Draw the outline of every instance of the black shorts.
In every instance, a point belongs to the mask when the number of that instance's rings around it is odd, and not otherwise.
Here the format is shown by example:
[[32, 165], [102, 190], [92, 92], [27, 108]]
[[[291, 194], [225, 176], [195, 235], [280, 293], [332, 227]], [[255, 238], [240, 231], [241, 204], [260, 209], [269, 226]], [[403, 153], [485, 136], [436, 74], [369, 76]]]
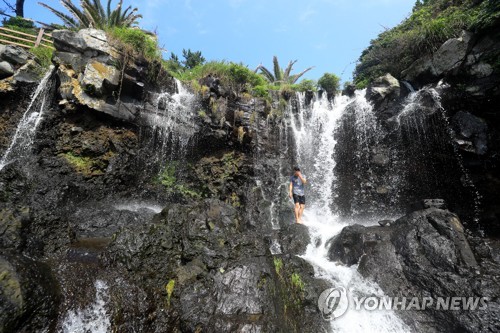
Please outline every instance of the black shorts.
[[298, 196], [300, 195], [293, 194], [293, 199], [295, 204], [298, 203], [304, 205], [305, 205], [305, 196]]

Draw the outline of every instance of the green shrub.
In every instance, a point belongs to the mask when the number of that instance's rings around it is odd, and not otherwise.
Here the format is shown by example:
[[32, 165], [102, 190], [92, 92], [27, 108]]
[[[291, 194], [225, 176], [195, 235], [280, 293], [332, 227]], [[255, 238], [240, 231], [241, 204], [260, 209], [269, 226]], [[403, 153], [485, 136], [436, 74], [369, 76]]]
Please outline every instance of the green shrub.
[[[211, 75], [218, 78], [221, 82], [221, 84], [232, 89], [235, 93], [248, 92], [253, 92], [256, 86], [259, 94], [265, 94], [262, 88], [266, 85], [266, 81], [260, 75], [255, 73], [244, 65], [231, 62], [221, 61], [212, 61], [181, 72], [175, 72], [169, 71], [171, 75], [185, 82], [191, 82], [195, 81], [194, 86], [198, 80]], [[173, 63], [171, 66], [175, 68]]]
[[15, 28], [28, 29], [33, 32], [36, 28], [34, 22], [30, 20], [25, 19], [21, 17], [11, 17], [7, 19], [4, 19], [2, 22], [4, 26], [8, 26], [12, 28]]
[[307, 79], [303, 79], [301, 82], [294, 87], [296, 91], [302, 91], [300, 92], [309, 91], [317, 91], [317, 82], [314, 80]]
[[44, 68], [49, 68], [52, 64], [53, 49], [45, 47], [34, 47], [30, 49], [30, 52], [35, 55], [35, 57], [39, 64]]
[[161, 54], [156, 37], [149, 34], [142, 30], [137, 28], [119, 27], [114, 27], [107, 29], [110, 36], [128, 46], [137, 54], [143, 55], [146, 59], [151, 60], [160, 60]]
[[332, 73], [325, 73], [318, 81], [318, 86], [322, 88], [324, 90], [329, 94], [333, 95], [334, 94], [339, 90], [340, 84], [340, 78], [336, 75]]

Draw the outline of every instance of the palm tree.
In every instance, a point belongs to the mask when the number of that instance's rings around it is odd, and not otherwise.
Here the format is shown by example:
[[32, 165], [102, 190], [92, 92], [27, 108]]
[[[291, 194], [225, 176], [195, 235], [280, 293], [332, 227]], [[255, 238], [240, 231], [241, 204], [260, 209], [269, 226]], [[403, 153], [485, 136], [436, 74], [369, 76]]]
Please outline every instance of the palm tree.
[[120, 0], [118, 4], [114, 10], [111, 10], [111, 0], [108, 0], [106, 11], [99, 0], [81, 0], [80, 3], [82, 9], [78, 8], [71, 0], [60, 0], [61, 4], [69, 11], [70, 15], [65, 14], [55, 9], [44, 3], [39, 2], [40, 5], [50, 10], [64, 22], [64, 24], [70, 28], [78, 29], [91, 27], [101, 29], [108, 27], [112, 27], [116, 26], [121, 27], [129, 27], [136, 24], [138, 19], [143, 17], [137, 13], [138, 8], [133, 8], [129, 6], [122, 12], [122, 6], [123, 0]]
[[299, 78], [303, 75], [308, 71], [315, 67], [310, 67], [301, 72], [297, 74], [291, 75], [291, 73], [293, 66], [298, 60], [290, 61], [288, 65], [285, 69], [282, 69], [279, 64], [277, 56], [273, 56], [273, 73], [261, 64], [255, 69], [255, 73], [260, 70], [262, 75], [270, 82], [278, 85], [282, 83], [295, 84]]

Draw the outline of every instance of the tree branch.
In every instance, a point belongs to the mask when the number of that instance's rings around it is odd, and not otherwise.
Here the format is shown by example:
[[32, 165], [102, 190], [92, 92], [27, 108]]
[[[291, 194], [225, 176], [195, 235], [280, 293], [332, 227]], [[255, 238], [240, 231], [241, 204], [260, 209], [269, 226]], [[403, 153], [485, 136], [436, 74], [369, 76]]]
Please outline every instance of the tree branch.
[[2, 1], [4, 4], [5, 5], [7, 6], [7, 9], [15, 13], [16, 11], [16, 10], [15, 6], [8, 2], [9, 1], [3, 0]]

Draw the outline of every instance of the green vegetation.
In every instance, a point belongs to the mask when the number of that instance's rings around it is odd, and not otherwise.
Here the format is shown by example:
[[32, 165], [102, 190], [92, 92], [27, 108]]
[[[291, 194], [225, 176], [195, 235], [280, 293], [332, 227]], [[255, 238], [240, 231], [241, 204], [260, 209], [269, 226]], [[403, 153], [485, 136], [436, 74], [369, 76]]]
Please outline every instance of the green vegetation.
[[475, 32], [479, 34], [492, 30], [500, 23], [500, 2], [496, 0], [486, 0], [482, 1], [470, 0], [426, 0], [417, 1], [411, 15], [395, 28], [384, 31], [376, 39], [371, 41], [370, 46], [363, 51], [354, 73], [354, 84], [359, 88], [363, 88], [373, 79], [388, 72], [396, 77], [400, 77], [402, 71], [410, 66], [413, 62], [424, 54], [435, 51], [445, 41], [450, 38], [457, 37], [463, 29]]
[[336, 75], [332, 73], [325, 73], [318, 81], [318, 85], [330, 95], [334, 95], [339, 89], [340, 85], [340, 78]]
[[91, 27], [104, 30], [110, 27], [130, 27], [136, 25], [139, 18], [143, 16], [137, 13], [138, 8], [133, 8], [129, 6], [123, 10], [123, 0], [119, 0], [115, 9], [111, 10], [111, 4], [112, 0], [108, 0], [107, 5], [105, 10], [100, 0], [80, 0], [81, 9], [76, 6], [71, 0], [60, 0], [61, 4], [69, 11], [69, 15], [59, 11], [44, 3], [39, 2], [40, 5], [48, 9], [62, 20], [67, 27], [73, 29], [79, 29]]
[[14, 28], [30, 29], [31, 32], [32, 30], [36, 28], [33, 22], [33, 21], [26, 19], [22, 17], [17, 16], [15, 17], [11, 17], [7, 19], [3, 19], [2, 22], [3, 26]]
[[273, 259], [275, 270], [278, 276], [281, 276], [281, 272], [283, 267], [283, 262], [281, 258], [274, 257]]
[[78, 173], [83, 174], [87, 176], [92, 176], [99, 175], [103, 174], [105, 169], [107, 165], [105, 160], [109, 160], [112, 157], [113, 153], [109, 153], [101, 159], [93, 158], [79, 155], [72, 152], [68, 152], [61, 155]]
[[42, 68], [49, 68], [52, 64], [53, 49], [45, 47], [34, 47], [30, 49], [30, 51], [34, 56], [35, 54], [35, 58]]
[[167, 305], [170, 306], [170, 303], [171, 297], [173, 293], [175, 285], [175, 280], [171, 278], [165, 287], [167, 294]]
[[197, 81], [210, 75], [219, 79], [221, 84], [230, 89], [236, 93], [248, 92], [252, 93], [255, 89], [260, 90], [260, 95], [266, 95], [267, 91], [264, 87], [266, 86], [266, 82], [263, 77], [255, 73], [242, 64], [223, 61], [211, 61], [204, 64], [196, 66], [190, 70], [186, 70], [174, 72], [169, 72], [175, 77], [185, 82], [190, 82], [194, 88], [200, 88]]
[[259, 65], [255, 71], [256, 72], [260, 70], [261, 74], [266, 78], [268, 82], [275, 85], [287, 84], [295, 84], [301, 76], [302, 76], [314, 67], [310, 67], [301, 72], [297, 74], [291, 74], [293, 67], [297, 60], [289, 62], [288, 66], [284, 69], [280, 68], [279, 62], [277, 56], [274, 56], [273, 59], [273, 73], [261, 64]]
[[201, 199], [202, 195], [197, 191], [191, 188], [184, 184], [180, 184], [176, 177], [177, 162], [174, 161], [167, 164], [160, 173], [156, 179], [156, 183], [163, 185], [169, 193], [174, 194], [180, 195], [185, 198], [197, 199]]
[[161, 53], [158, 44], [156, 36], [155, 36], [137, 28], [123, 27], [112, 27], [107, 30], [108, 34], [114, 39], [119, 41], [125, 45], [130, 47], [133, 54], [138, 54], [142, 55], [147, 59], [151, 61], [157, 60], [158, 62], [161, 58]]
[[303, 282], [301, 277], [300, 274], [294, 272], [291, 276], [291, 282], [292, 286], [298, 290], [303, 291], [304, 291], [305, 287], [305, 283]]
[[[289, 329], [288, 331], [297, 332], [297, 324], [296, 320], [298, 316], [303, 310], [303, 304], [306, 297], [306, 285], [300, 274], [292, 270], [292, 265], [286, 258], [274, 257], [273, 258], [274, 269], [276, 273], [276, 279], [273, 279], [274, 283], [267, 283], [267, 285], [270, 290], [280, 301], [281, 315]], [[263, 286], [263, 282], [259, 281], [257, 287]]]
[[[204, 63], [206, 59], [202, 56], [201, 51], [194, 51], [194, 52], [189, 49], [187, 50], [183, 49], [183, 56], [185, 60], [182, 63], [186, 69], [192, 69]], [[176, 57], [172, 52], [172, 58]]]
[[299, 84], [292, 86], [294, 88], [298, 91], [302, 92], [309, 91], [317, 91], [318, 82], [317, 82], [314, 80], [307, 79], [303, 79]]

